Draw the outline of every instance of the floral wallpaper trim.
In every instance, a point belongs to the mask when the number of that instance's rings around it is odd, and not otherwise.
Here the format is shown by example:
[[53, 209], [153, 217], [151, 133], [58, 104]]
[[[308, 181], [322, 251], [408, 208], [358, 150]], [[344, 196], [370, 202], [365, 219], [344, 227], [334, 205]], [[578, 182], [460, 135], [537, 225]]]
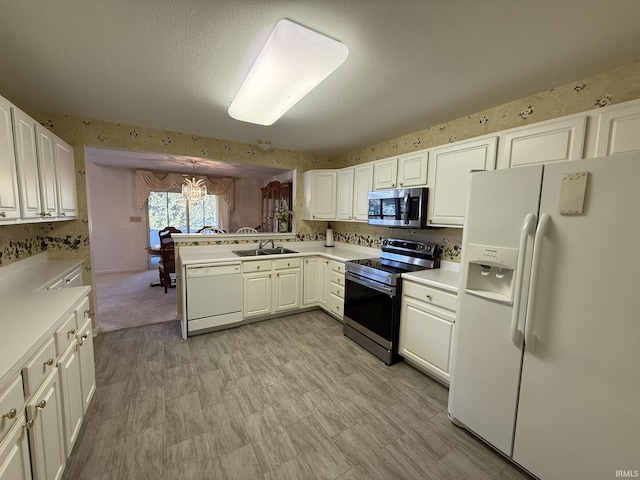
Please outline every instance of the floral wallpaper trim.
[[21, 240], [9, 240], [0, 252], [0, 265], [23, 259], [41, 252], [52, 250], [63, 250], [76, 252], [81, 248], [89, 248], [89, 243], [88, 238], [77, 235], [53, 236], [43, 236], [38, 235]]

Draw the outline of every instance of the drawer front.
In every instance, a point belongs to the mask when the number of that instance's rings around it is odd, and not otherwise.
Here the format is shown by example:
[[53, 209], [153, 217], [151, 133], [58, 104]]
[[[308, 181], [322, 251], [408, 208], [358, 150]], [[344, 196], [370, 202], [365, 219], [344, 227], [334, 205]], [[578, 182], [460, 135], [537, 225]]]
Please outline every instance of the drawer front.
[[344, 303], [343, 298], [339, 297], [332, 293], [329, 296], [327, 307], [329, 312], [342, 320], [344, 311]]
[[271, 260], [264, 260], [262, 261], [247, 261], [243, 262], [243, 273], [262, 272], [271, 270]]
[[76, 325], [79, 329], [87, 319], [90, 318], [90, 306], [89, 299], [90, 298], [86, 297], [81, 304], [75, 311], [76, 319]]
[[29, 362], [23, 369], [24, 385], [25, 396], [28, 397], [32, 395], [44, 379], [56, 366], [56, 350], [54, 338], [52, 337], [34, 357]]
[[2, 439], [17, 419], [23, 412], [24, 401], [22, 377], [20, 374], [0, 396], [0, 440]]
[[57, 356], [61, 355], [67, 346], [76, 338], [77, 329], [76, 312], [70, 314], [68, 318], [56, 331], [54, 335], [56, 347]]
[[278, 270], [292, 268], [300, 268], [301, 264], [301, 258], [287, 258], [285, 259], [278, 259], [273, 261], [275, 271]]
[[330, 264], [331, 271], [337, 272], [343, 274], [344, 274], [345, 270], [344, 263], [333, 260], [332, 261], [331, 259]]
[[344, 299], [344, 286], [338, 285], [339, 284], [332, 283], [330, 286], [330, 292], [331, 294], [336, 296], [341, 299]]
[[455, 312], [456, 308], [457, 295], [424, 285], [408, 281], [403, 281], [402, 286], [404, 296], [410, 297], [423, 302], [426, 304], [438, 307]]
[[331, 271], [331, 282], [333, 283], [344, 287], [345, 283], [345, 277], [343, 273], [340, 273], [335, 271]]

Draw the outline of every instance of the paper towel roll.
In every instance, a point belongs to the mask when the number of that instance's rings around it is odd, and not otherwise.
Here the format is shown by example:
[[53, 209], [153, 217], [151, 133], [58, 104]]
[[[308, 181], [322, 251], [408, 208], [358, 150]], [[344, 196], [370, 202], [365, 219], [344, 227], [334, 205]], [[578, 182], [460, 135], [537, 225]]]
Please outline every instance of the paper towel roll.
[[334, 235], [333, 230], [330, 223], [329, 225], [328, 223], [328, 227], [326, 231], [326, 235], [325, 246], [329, 247], [333, 247], [334, 245]]

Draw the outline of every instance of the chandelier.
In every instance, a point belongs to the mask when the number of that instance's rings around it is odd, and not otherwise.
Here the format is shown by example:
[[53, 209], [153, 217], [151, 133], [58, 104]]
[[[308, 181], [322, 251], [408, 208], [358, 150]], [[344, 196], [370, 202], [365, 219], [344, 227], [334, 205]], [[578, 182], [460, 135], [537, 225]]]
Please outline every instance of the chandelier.
[[182, 187], [182, 194], [185, 199], [189, 202], [194, 205], [205, 199], [207, 193], [207, 189], [203, 179], [195, 179], [195, 164], [196, 162], [192, 160], [193, 170], [192, 177], [191, 179], [185, 178]]

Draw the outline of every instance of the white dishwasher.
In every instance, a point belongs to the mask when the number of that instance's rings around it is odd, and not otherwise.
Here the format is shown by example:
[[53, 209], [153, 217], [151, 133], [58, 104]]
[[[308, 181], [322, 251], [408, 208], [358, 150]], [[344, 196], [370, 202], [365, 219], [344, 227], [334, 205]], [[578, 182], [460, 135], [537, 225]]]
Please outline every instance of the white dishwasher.
[[239, 324], [242, 319], [242, 289], [241, 266], [240, 262], [234, 263], [214, 264], [195, 264], [186, 266], [186, 300], [187, 336], [214, 330]]

